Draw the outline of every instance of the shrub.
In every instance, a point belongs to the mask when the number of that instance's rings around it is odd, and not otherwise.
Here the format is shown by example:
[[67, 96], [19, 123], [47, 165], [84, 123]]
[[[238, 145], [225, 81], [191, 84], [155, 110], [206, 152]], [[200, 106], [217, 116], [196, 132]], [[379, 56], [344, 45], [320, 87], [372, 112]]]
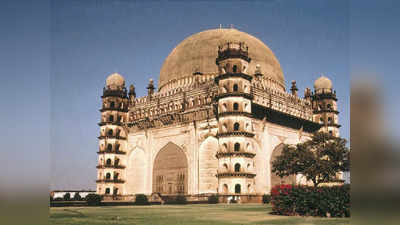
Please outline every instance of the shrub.
[[76, 192], [74, 195], [73, 200], [77, 201], [81, 201], [82, 199], [82, 198], [79, 193], [80, 192]]
[[50, 195], [50, 202], [53, 202], [54, 200], [53, 196]]
[[270, 203], [271, 199], [271, 195], [264, 194], [262, 200], [263, 204], [267, 204]]
[[279, 185], [274, 187], [271, 191], [272, 198], [271, 199], [272, 209], [273, 213], [283, 215], [321, 216], [322, 217], [328, 216], [335, 217], [350, 217], [350, 186], [348, 185], [325, 187], [296, 186], [292, 185]]
[[70, 193], [66, 193], [65, 195], [64, 193], [63, 200], [66, 201], [70, 201], [71, 197]]
[[180, 195], [176, 196], [175, 200], [175, 204], [187, 204], [187, 200], [185, 196], [183, 195]]
[[217, 204], [218, 202], [218, 195], [212, 194], [212, 195], [208, 197], [208, 204]]
[[148, 205], [150, 204], [146, 195], [142, 194], [136, 194], [135, 203], [133, 204], [138, 205]]
[[57, 197], [52, 200], [54, 201], [63, 201], [64, 199], [60, 197]]
[[85, 198], [85, 199], [89, 206], [96, 206], [100, 205], [102, 198], [100, 195], [96, 194], [88, 194]]

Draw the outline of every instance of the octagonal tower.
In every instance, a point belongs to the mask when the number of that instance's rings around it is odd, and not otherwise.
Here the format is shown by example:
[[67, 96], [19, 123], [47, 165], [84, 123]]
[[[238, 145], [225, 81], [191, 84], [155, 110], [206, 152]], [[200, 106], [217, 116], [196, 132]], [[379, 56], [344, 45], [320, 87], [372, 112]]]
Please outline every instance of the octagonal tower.
[[251, 105], [253, 97], [251, 90], [251, 83], [252, 77], [246, 73], [249, 63], [251, 59], [248, 55], [248, 46], [243, 42], [228, 42], [219, 46], [216, 62], [219, 69], [219, 75], [214, 79], [218, 86], [218, 93], [217, 97], [218, 113], [217, 117], [218, 123], [218, 135], [219, 149], [217, 153], [218, 162], [218, 167], [217, 176], [219, 180], [218, 192], [223, 195], [231, 196], [235, 199], [244, 194], [247, 195], [254, 193], [254, 179], [255, 175], [254, 162], [255, 153], [253, 152], [252, 141], [254, 136], [251, 115]]

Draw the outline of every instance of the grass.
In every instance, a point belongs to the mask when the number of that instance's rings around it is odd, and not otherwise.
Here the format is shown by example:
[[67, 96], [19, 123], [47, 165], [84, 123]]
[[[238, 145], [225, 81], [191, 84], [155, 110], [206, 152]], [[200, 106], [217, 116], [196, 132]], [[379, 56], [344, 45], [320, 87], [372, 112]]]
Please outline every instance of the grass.
[[49, 222], [53, 225], [61, 224], [64, 225], [122, 225], [126, 224], [145, 225], [254, 225], [269, 224], [273, 225], [278, 224], [324, 225], [343, 224], [350, 224], [350, 218], [325, 218], [303, 217], [294, 217], [271, 215], [271, 206], [258, 204], [235, 204], [233, 205], [220, 204], [216, 205], [164, 205], [142, 206], [125, 206], [103, 207], [78, 207], [50, 208]]

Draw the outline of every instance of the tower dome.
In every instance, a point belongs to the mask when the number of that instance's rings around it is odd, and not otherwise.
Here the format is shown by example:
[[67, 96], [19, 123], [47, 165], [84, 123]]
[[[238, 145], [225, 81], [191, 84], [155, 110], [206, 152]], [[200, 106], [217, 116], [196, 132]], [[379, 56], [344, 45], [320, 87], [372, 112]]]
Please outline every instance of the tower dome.
[[107, 86], [111, 88], [116, 87], [124, 87], [125, 85], [125, 80], [123, 76], [117, 73], [112, 73], [114, 74], [109, 75], [106, 80], [106, 86]]
[[332, 83], [330, 79], [324, 76], [322, 76], [318, 78], [314, 83], [314, 88], [315, 90], [322, 89], [332, 89]]
[[257, 69], [263, 74], [264, 78], [269, 78], [273, 80], [283, 89], [285, 89], [285, 83], [284, 76], [279, 63], [273, 52], [261, 41], [253, 36], [235, 29], [211, 29], [191, 35], [176, 46], [165, 60], [160, 71], [159, 86], [160, 91], [170, 82], [193, 76], [193, 72], [199, 72], [204, 75], [215, 75], [219, 73], [215, 61], [218, 55], [218, 46], [228, 42], [244, 42], [248, 47], [248, 54], [251, 59], [247, 73], [250, 75], [254, 75]]

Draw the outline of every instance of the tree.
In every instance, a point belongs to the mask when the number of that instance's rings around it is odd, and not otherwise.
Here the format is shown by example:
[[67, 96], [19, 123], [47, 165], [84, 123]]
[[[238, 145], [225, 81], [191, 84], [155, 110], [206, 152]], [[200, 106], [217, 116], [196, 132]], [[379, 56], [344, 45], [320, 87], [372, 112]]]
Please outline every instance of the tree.
[[64, 194], [63, 199], [64, 201], [68, 201], [72, 198], [71, 197], [70, 193], [65, 193], [67, 194]]
[[322, 132], [318, 132], [313, 134], [312, 138], [304, 143], [300, 143], [295, 146], [285, 145], [280, 156], [277, 157], [275, 161], [272, 162], [272, 172], [281, 177], [292, 175], [301, 174], [305, 176], [308, 181], [312, 181], [316, 188], [321, 183], [338, 181], [336, 176], [338, 172], [342, 172], [349, 171], [350, 165], [350, 150], [346, 146], [347, 141], [344, 139], [339, 137], [335, 137], [330, 134]]
[[97, 206], [101, 204], [102, 198], [100, 195], [96, 194], [88, 194], [85, 198], [85, 199], [89, 206]]
[[74, 195], [73, 199], [76, 201], [81, 201], [82, 199], [82, 197], [81, 197], [79, 192], [76, 192]]

